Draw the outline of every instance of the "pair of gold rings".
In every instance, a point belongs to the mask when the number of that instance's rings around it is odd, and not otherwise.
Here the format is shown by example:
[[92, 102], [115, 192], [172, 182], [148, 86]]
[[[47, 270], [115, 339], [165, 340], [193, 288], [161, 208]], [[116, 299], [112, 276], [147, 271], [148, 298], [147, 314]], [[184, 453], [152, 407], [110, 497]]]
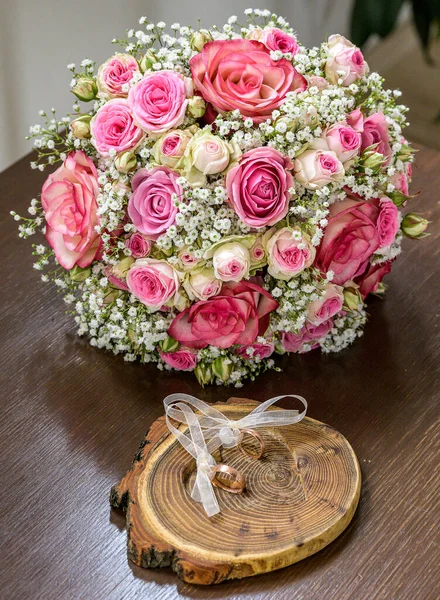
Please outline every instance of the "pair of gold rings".
[[[215, 474], [212, 480], [213, 485], [231, 493], [238, 494], [242, 493], [245, 490], [246, 484], [245, 478], [239, 470], [224, 464], [218, 464], [211, 468]], [[263, 457], [265, 450], [265, 445], [261, 435], [257, 432], [251, 429], [244, 428], [240, 430], [241, 433], [249, 435], [256, 439], [259, 445], [259, 450], [256, 452], [252, 452], [242, 446], [242, 441], [238, 446], [241, 453], [255, 460], [258, 460]], [[226, 475], [227, 477], [222, 480], [217, 477], [218, 474]]]

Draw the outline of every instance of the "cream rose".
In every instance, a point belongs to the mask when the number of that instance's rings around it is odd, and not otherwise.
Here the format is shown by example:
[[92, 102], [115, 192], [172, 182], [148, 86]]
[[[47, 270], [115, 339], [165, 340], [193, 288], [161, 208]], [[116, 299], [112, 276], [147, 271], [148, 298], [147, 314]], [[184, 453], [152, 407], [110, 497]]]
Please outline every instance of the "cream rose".
[[163, 165], [168, 167], [174, 169], [183, 156], [186, 148], [193, 135], [190, 129], [185, 129], [183, 130], [175, 130], [168, 132], [160, 137], [155, 144], [152, 151], [155, 160], [159, 165]]
[[302, 271], [312, 265], [316, 253], [315, 249], [310, 242], [310, 238], [297, 227], [292, 228], [286, 227], [278, 230], [270, 229], [263, 238], [268, 262], [268, 271], [275, 279], [288, 280], [297, 275]]
[[223, 283], [216, 278], [213, 270], [206, 267], [205, 268], [197, 269], [188, 274], [184, 279], [183, 286], [191, 301], [198, 299], [201, 300], [207, 300], [210, 298], [219, 294]]
[[214, 252], [212, 257], [215, 276], [222, 281], [233, 281], [237, 282], [243, 279], [248, 278], [251, 264], [251, 259], [249, 251], [246, 247], [238, 242], [231, 242], [219, 246]]
[[327, 149], [327, 145], [324, 140], [317, 140], [316, 143], [321, 142], [323, 146], [317, 149], [313, 148], [307, 150], [298, 156], [294, 162], [294, 175], [296, 180], [307, 189], [316, 190], [334, 181], [340, 181], [344, 176], [345, 170], [336, 153]]

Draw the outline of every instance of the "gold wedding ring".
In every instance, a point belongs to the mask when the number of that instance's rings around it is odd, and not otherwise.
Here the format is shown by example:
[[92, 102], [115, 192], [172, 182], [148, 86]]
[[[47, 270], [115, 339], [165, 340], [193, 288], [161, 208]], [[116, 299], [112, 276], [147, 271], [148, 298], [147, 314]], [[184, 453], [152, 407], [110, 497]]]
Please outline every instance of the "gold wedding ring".
[[[212, 480], [213, 485], [231, 493], [238, 494], [243, 492], [246, 485], [244, 476], [236, 469], [227, 465], [223, 464], [217, 464], [210, 469], [216, 474]], [[229, 481], [221, 480], [217, 478], [217, 473], [228, 475], [233, 480]]]
[[265, 445], [262, 436], [257, 432], [251, 429], [244, 428], [239, 431], [244, 434], [247, 434], [255, 438], [259, 444], [259, 451], [255, 452], [251, 452], [243, 447], [241, 442], [238, 446], [239, 450], [244, 454], [249, 457], [255, 460], [261, 459], [264, 454], [265, 450]]

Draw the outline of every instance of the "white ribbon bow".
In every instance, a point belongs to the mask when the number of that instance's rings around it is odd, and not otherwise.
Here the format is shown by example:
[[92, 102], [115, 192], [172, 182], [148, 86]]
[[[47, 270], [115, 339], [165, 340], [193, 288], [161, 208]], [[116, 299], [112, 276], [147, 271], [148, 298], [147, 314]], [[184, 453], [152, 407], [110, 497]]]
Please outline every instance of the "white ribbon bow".
[[[283, 395], [272, 398], [259, 405], [246, 416], [238, 420], [229, 419], [221, 412], [195, 397], [185, 394], [171, 394], [164, 399], [166, 422], [169, 429], [181, 444], [196, 460], [197, 471], [195, 484], [191, 493], [193, 499], [203, 504], [205, 510], [209, 517], [221, 512], [213, 489], [212, 480], [215, 474], [211, 468], [217, 464], [211, 453], [222, 445], [227, 448], [234, 447], [241, 443], [243, 436], [240, 429], [253, 429], [268, 426], [278, 426], [296, 423], [303, 419], [307, 410], [307, 402], [303, 397], [295, 395]], [[302, 413], [296, 410], [275, 410], [264, 412], [270, 406], [285, 397], [297, 398], [304, 406]], [[170, 419], [188, 425], [188, 431], [184, 434], [171, 424]], [[192, 407], [198, 410], [202, 415], [196, 415]]]

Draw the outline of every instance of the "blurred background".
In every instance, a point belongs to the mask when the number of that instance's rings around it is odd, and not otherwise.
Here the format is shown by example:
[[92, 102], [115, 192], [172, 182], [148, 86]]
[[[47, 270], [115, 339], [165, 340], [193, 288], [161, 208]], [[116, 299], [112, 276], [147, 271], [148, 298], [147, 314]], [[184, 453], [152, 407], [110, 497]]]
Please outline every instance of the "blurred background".
[[66, 67], [69, 62], [80, 63], [83, 58], [91, 58], [99, 64], [116, 51], [110, 39], [124, 36], [126, 28], [138, 28], [138, 19], [144, 15], [151, 21], [164, 21], [169, 25], [175, 22], [196, 26], [200, 18], [201, 27], [224, 23], [232, 13], [240, 18], [246, 8], [267, 8], [286, 18], [296, 30], [302, 43], [308, 46], [317, 45], [332, 33], [341, 33], [361, 45], [371, 68], [386, 77], [388, 86], [402, 89], [404, 103], [410, 106], [408, 137], [412, 140], [440, 149], [440, 43], [436, 33], [439, 21], [439, 0], [178, 0], [77, 0], [73, 3], [66, 0], [0, 0], [0, 172], [31, 150], [31, 144], [24, 139], [30, 125], [39, 122], [38, 110], [56, 108], [60, 117], [70, 111], [74, 98], [69, 90], [70, 74]]

